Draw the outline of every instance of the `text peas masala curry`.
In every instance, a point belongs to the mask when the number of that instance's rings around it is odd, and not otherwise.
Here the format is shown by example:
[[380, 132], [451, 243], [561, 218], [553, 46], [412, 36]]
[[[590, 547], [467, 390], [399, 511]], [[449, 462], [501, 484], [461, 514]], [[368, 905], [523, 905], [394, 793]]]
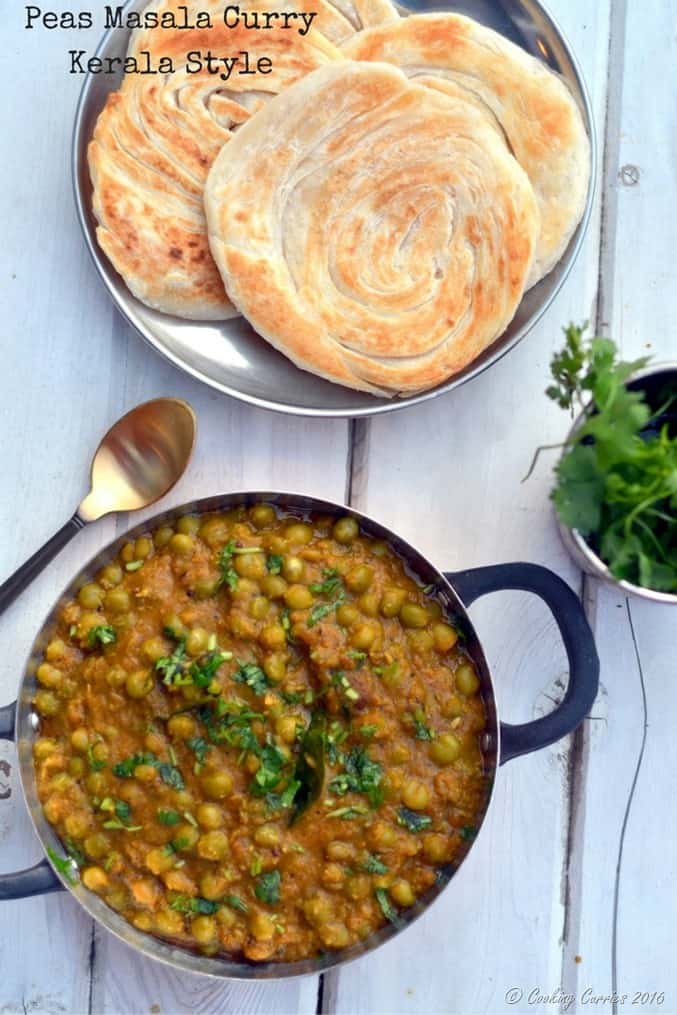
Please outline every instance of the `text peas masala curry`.
[[124, 546], [119, 554], [64, 607], [38, 670], [34, 706], [41, 723], [34, 754], [40, 801], [68, 856], [51, 858], [70, 879], [79, 871], [83, 884], [139, 929], [186, 947], [259, 961], [296, 961], [359, 942], [414, 903], [472, 836], [485, 804], [488, 780], [479, 744], [486, 720], [477, 675], [456, 631], [387, 545], [361, 534], [353, 517], [285, 517], [266, 503], [221, 514], [186, 516]]

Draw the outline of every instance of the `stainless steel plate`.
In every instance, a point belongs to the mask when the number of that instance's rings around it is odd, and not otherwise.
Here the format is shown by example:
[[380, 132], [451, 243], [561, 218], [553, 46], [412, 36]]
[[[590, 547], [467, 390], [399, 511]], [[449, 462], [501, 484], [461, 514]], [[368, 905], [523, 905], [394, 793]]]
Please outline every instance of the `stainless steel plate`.
[[[578, 64], [555, 22], [536, 0], [409, 0], [399, 8], [403, 14], [448, 10], [466, 14], [491, 27], [548, 64], [565, 78], [580, 105], [591, 142], [592, 160], [591, 181], [584, 215], [561, 261], [548, 276], [526, 294], [508, 330], [468, 368], [444, 384], [416, 396], [388, 400], [332, 384], [298, 368], [259, 337], [242, 318], [217, 323], [190, 322], [154, 311], [137, 300], [97, 245], [86, 154], [94, 125], [109, 93], [120, 85], [118, 76], [87, 75], [76, 115], [73, 143], [73, 168], [76, 205], [87, 245], [101, 277], [118, 309], [150, 345], [181, 369], [222, 392], [261, 407], [287, 413], [319, 417], [357, 417], [392, 411], [426, 400], [453, 389], [482, 372], [513, 348], [528, 332], [548, 308], [569, 273], [582, 242], [590, 215], [596, 172], [596, 147], [590, 102]], [[127, 50], [128, 32], [118, 29], [105, 34], [96, 55], [107, 57], [122, 57]], [[128, 10], [142, 10], [149, 0], [129, 0]]]

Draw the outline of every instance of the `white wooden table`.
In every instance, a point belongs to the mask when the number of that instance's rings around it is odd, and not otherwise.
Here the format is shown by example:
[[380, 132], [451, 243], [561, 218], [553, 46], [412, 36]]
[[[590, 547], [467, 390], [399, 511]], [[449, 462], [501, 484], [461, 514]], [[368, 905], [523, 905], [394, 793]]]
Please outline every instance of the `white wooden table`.
[[[575, 270], [545, 319], [510, 356], [461, 390], [414, 409], [359, 424], [294, 420], [246, 408], [184, 377], [145, 346], [114, 311], [85, 253], [71, 198], [69, 139], [80, 80], [64, 75], [66, 49], [94, 46], [94, 32], [24, 32], [22, 5], [13, 2], [3, 14], [4, 79], [0, 270], [2, 306], [0, 576], [14, 569], [67, 518], [85, 491], [89, 456], [108, 425], [134, 404], [165, 393], [187, 398], [198, 411], [201, 433], [194, 465], [170, 496], [173, 503], [223, 490], [279, 486], [350, 502], [386, 521], [446, 569], [522, 558], [552, 567], [584, 595], [602, 659], [602, 687], [592, 715], [570, 740], [505, 766], [489, 823], [453, 885], [417, 925], [369, 957], [333, 974], [291, 982], [241, 985], [177, 974], [141, 958], [92, 923], [65, 894], [0, 905], [0, 1013], [145, 1013], [149, 1012], [384, 1013], [559, 1012], [556, 989], [578, 997], [568, 1011], [612, 1011], [612, 1004], [590, 999], [616, 990], [628, 999], [616, 1009], [677, 1012], [677, 964], [674, 959], [677, 861], [676, 611], [631, 600], [581, 578], [558, 542], [549, 501], [552, 463], [543, 457], [529, 483], [520, 484], [536, 445], [561, 440], [569, 421], [544, 395], [550, 357], [561, 342], [561, 325], [588, 318], [632, 357], [648, 352], [661, 359], [677, 353], [677, 182], [675, 177], [677, 14], [674, 0], [557, 0], [554, 11], [580, 59], [591, 91], [603, 156], [595, 214]], [[549, 709], [566, 666], [552, 621], [537, 601], [509, 593], [484, 601], [473, 613], [492, 660], [505, 719], [522, 720]], [[31, 637], [68, 576], [128, 521], [105, 520], [81, 534], [1, 620], [0, 700], [13, 701]], [[7, 871], [36, 861], [40, 852], [22, 805], [12, 747], [0, 746], [12, 776], [0, 775], [0, 867]], [[664, 991], [664, 1004], [631, 1004], [634, 993]]]

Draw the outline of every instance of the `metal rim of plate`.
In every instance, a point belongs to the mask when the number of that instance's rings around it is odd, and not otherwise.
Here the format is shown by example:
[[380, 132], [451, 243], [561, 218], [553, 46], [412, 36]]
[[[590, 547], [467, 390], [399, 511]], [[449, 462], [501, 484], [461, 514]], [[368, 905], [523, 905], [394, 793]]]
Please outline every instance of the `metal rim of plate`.
[[[492, 366], [518, 344], [538, 322], [558, 294], [579, 253], [591, 214], [597, 170], [597, 149], [591, 103], [578, 62], [557, 23], [537, 0], [411, 0], [397, 6], [403, 14], [451, 11], [473, 17], [511, 39], [563, 75], [579, 105], [590, 140], [591, 158], [590, 180], [584, 214], [562, 258], [550, 273], [525, 295], [507, 330], [470, 366], [441, 385], [410, 397], [382, 398], [331, 383], [297, 367], [256, 334], [243, 317], [220, 322], [188, 321], [151, 310], [134, 297], [98, 245], [86, 151], [98, 116], [109, 93], [119, 86], [119, 76], [86, 74], [75, 117], [72, 150], [72, 168], [76, 208], [88, 250], [102, 280], [117, 309], [147, 343], [179, 369], [222, 393], [257, 407], [286, 414], [319, 418], [357, 418], [397, 411], [454, 390]], [[97, 56], [123, 56], [127, 50], [129, 31], [113, 28], [105, 34], [96, 52]], [[142, 10], [149, 0], [128, 0], [125, 11]]]

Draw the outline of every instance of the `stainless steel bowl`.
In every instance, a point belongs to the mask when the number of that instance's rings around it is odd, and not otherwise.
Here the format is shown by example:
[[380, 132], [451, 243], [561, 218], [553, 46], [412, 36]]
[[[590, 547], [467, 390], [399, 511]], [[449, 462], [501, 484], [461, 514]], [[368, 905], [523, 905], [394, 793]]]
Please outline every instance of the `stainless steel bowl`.
[[[422, 584], [431, 586], [445, 616], [462, 625], [466, 647], [478, 671], [487, 720], [483, 746], [487, 777], [486, 809], [477, 822], [481, 826], [492, 798], [498, 764], [549, 745], [572, 731], [584, 719], [597, 693], [599, 665], [593, 637], [578, 598], [562, 580], [543, 567], [524, 563], [503, 564], [443, 575], [416, 549], [378, 522], [342, 505], [301, 495], [266, 491], [221, 495], [185, 504], [143, 522], [107, 546], [70, 582], [46, 618], [34, 642], [22, 678], [17, 701], [0, 710], [0, 738], [16, 740], [23, 793], [36, 834], [45, 851], [63, 852], [58, 838], [44, 816], [37, 794], [32, 755], [32, 748], [40, 723], [30, 704], [37, 688], [35, 672], [63, 604], [129, 541], [166, 522], [171, 523], [183, 514], [230, 510], [239, 505], [263, 501], [275, 504], [281, 512], [339, 515], [355, 516], [364, 532], [391, 545]], [[501, 589], [520, 589], [535, 593], [548, 605], [560, 630], [569, 661], [570, 676], [565, 696], [549, 715], [517, 726], [500, 722], [490, 669], [465, 607], [481, 596]], [[390, 923], [358, 945], [314, 959], [286, 964], [208, 957], [171, 945], [136, 929], [79, 882], [69, 885], [46, 858], [31, 869], [0, 876], [0, 899], [15, 899], [67, 888], [83, 908], [104, 927], [143, 954], [183, 970], [219, 977], [242, 979], [275, 979], [318, 973], [366, 954], [400, 931]], [[441, 872], [436, 884], [401, 916], [404, 927], [409, 925], [443, 892], [476, 840], [466, 843], [463, 852]]]
[[[588, 544], [580, 532], [567, 526], [557, 517], [558, 530], [563, 543], [577, 565], [586, 573], [627, 594], [658, 603], [677, 605], [677, 594], [662, 592], [640, 586], [614, 577], [605, 563]], [[670, 378], [677, 389], [677, 361], [669, 361], [654, 364], [633, 374], [627, 384], [634, 388], [644, 388], [648, 380], [664, 383]], [[573, 425], [567, 439], [571, 440], [586, 418], [585, 412], [579, 415]]]
[[[95, 124], [109, 93], [119, 86], [119, 78], [108, 75], [87, 75], [75, 117], [72, 163], [76, 205], [85, 240], [99, 274], [119, 311], [148, 343], [180, 369], [224, 393], [257, 406], [286, 413], [317, 417], [358, 417], [393, 411], [428, 400], [460, 386], [502, 358], [530, 331], [552, 303], [570, 271], [581, 246], [591, 212], [596, 175], [597, 155], [591, 104], [578, 63], [552, 16], [535, 0], [408, 0], [399, 6], [402, 14], [450, 10], [464, 13], [497, 30], [562, 75], [579, 104], [591, 142], [591, 177], [584, 215], [559, 263], [538, 285], [526, 293], [509, 328], [470, 366], [437, 388], [406, 398], [384, 399], [336, 385], [299, 369], [260, 337], [242, 317], [222, 322], [189, 322], [148, 308], [135, 298], [98, 246], [92, 204], [92, 190], [87, 163], [87, 149]], [[129, 32], [117, 29], [105, 35], [96, 53], [101, 57], [120, 57], [126, 53]], [[149, 0], [130, 0], [127, 10], [142, 10]]]

